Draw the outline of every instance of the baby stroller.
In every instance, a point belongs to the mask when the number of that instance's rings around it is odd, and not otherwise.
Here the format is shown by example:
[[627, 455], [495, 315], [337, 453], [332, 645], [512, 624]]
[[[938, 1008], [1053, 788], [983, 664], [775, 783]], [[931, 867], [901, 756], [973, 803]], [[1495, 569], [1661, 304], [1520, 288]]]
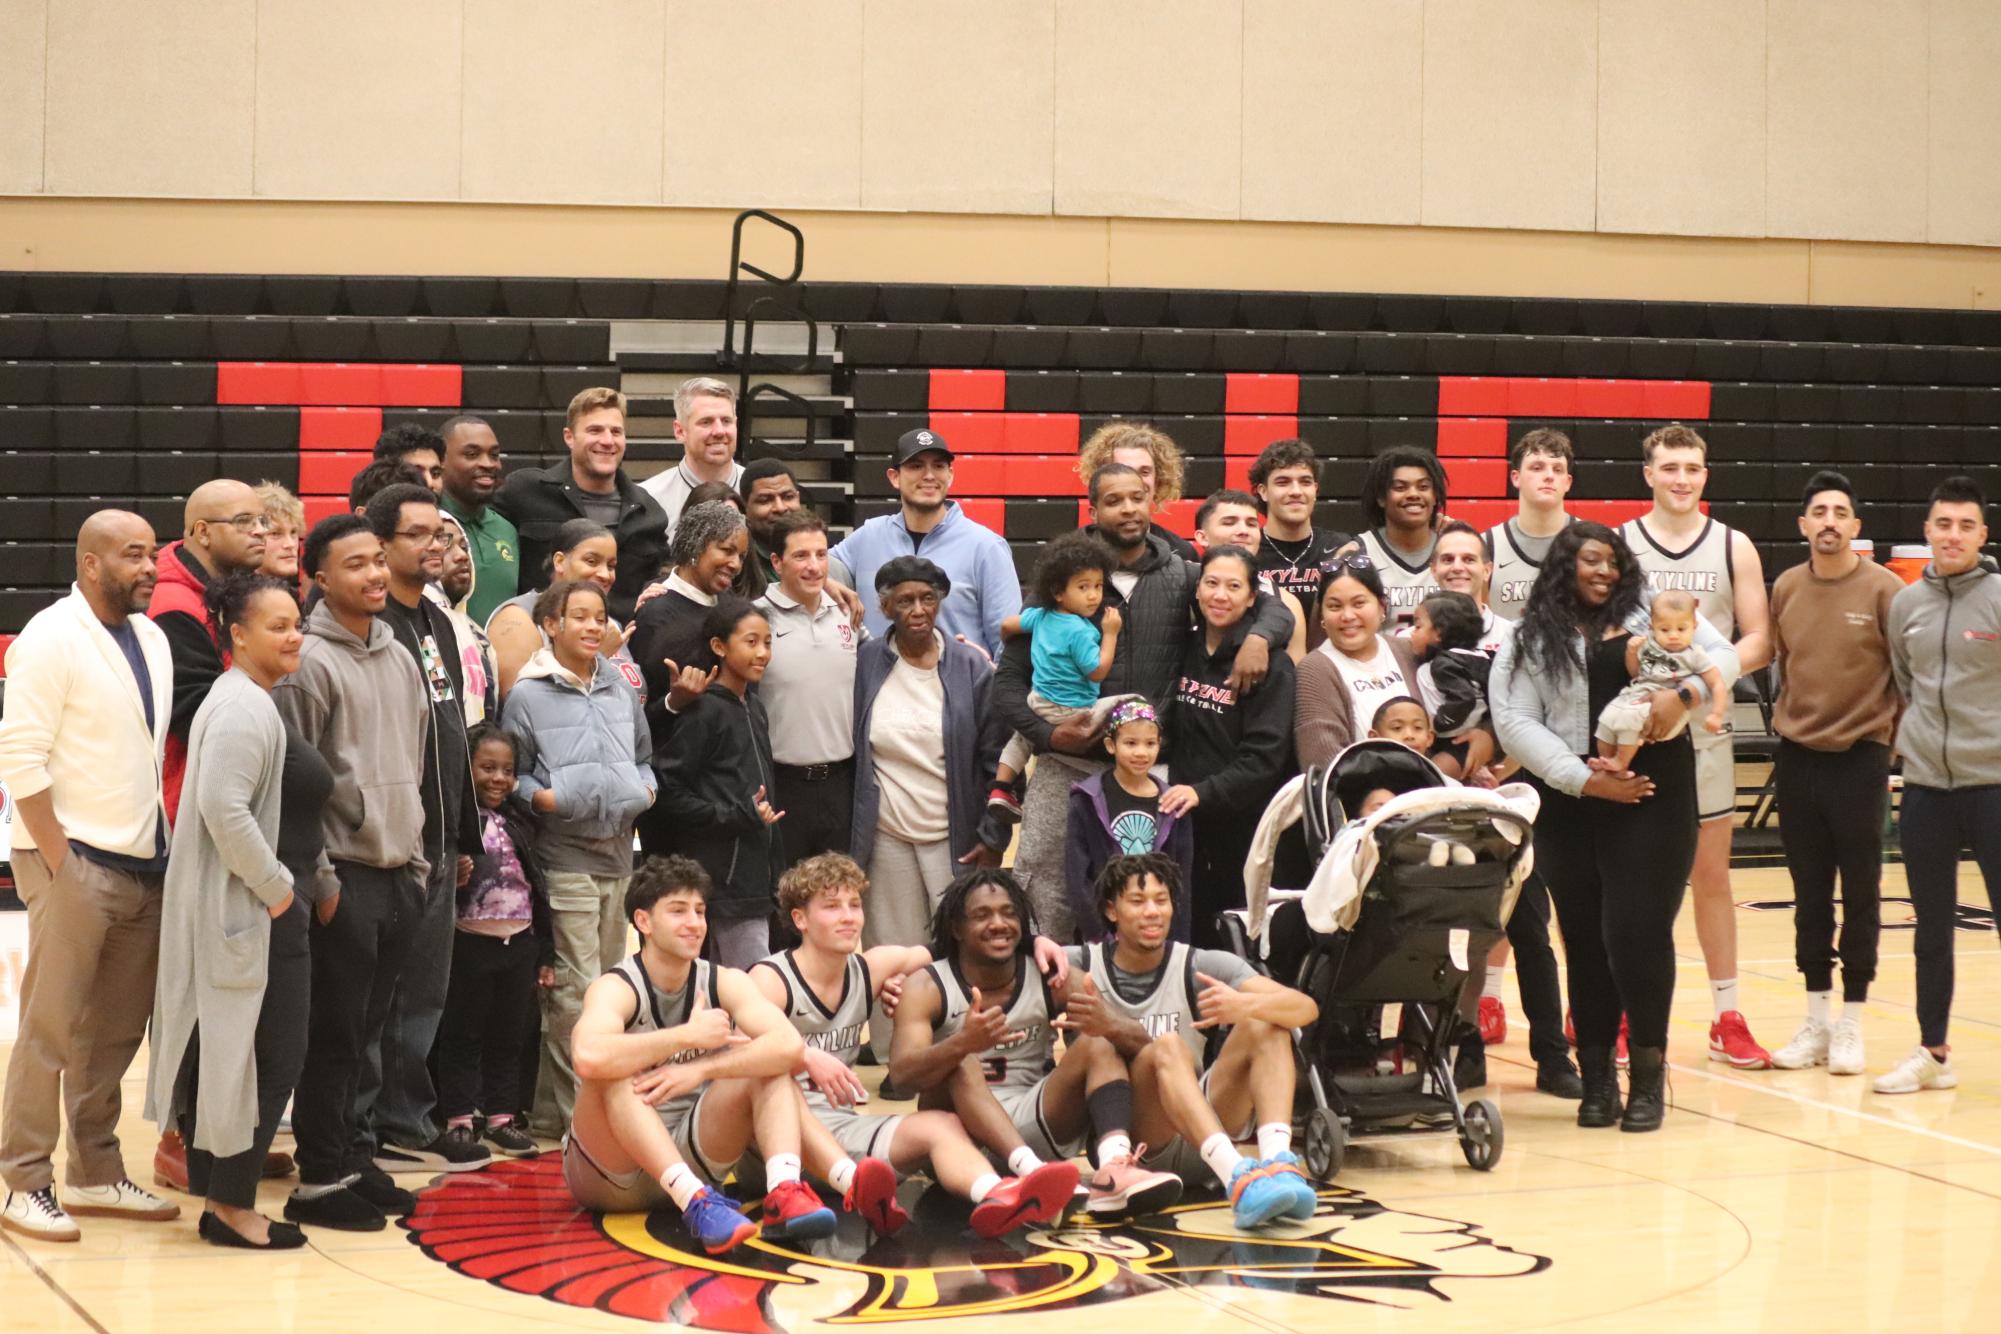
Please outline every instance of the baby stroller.
[[[1430, 760], [1395, 742], [1377, 739], [1352, 744], [1328, 768], [1313, 768], [1282, 788], [1262, 817], [1246, 869], [1247, 909], [1226, 915], [1225, 936], [1255, 967], [1315, 998], [1322, 1014], [1311, 1030], [1294, 1034], [1307, 1106], [1301, 1139], [1309, 1173], [1325, 1181], [1338, 1173], [1349, 1139], [1455, 1132], [1470, 1167], [1490, 1171], [1504, 1147], [1501, 1113], [1491, 1099], [1462, 1104], [1452, 1071], [1451, 1039], [1462, 989], [1504, 932], [1520, 886], [1533, 866], [1532, 825], [1540, 803], [1534, 788], [1514, 783], [1493, 791], [1450, 785]], [[1403, 1050], [1417, 1058], [1414, 1072], [1377, 1074], [1371, 1019], [1391, 1002], [1404, 1006]], [[1304, 891], [1270, 890], [1272, 855], [1280, 836], [1301, 824], [1313, 871]], [[1349, 817], [1378, 788], [1398, 795], [1366, 819]]]

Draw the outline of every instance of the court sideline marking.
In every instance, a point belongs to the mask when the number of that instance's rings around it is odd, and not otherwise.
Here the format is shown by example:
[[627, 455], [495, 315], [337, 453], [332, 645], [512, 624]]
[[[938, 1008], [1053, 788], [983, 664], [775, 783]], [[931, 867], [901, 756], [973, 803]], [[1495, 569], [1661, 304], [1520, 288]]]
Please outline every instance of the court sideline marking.
[[89, 1313], [87, 1309], [50, 1274], [39, 1265], [32, 1254], [5, 1232], [0, 1230], [0, 1241], [4, 1241], [13, 1252], [18, 1255], [30, 1271], [91, 1330], [98, 1334], [109, 1334], [108, 1330]]

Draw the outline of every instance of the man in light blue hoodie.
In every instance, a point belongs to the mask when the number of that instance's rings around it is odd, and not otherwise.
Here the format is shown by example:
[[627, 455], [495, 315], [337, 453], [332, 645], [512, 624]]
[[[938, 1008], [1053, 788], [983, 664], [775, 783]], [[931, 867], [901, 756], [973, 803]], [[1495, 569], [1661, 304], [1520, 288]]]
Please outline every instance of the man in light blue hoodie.
[[[939, 629], [982, 648], [991, 660], [1001, 651], [1000, 624], [1022, 608], [1020, 580], [1008, 545], [1001, 536], [968, 518], [949, 497], [954, 456], [944, 437], [926, 428], [906, 432], [899, 440], [887, 476], [901, 498], [900, 512], [867, 520], [830, 552], [837, 578], [851, 588], [872, 588], [876, 570], [899, 556], [920, 556], [942, 568], [950, 580], [952, 592], [938, 615]], [[875, 602], [866, 602], [866, 627], [877, 639], [889, 633], [888, 622]]]

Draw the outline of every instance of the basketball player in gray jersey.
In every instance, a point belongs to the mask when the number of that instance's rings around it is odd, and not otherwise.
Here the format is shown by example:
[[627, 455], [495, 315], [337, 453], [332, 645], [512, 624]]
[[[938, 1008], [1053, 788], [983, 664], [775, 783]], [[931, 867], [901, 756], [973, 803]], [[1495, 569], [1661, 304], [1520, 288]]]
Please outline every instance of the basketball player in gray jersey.
[[1357, 540], [1336, 555], [1363, 554], [1375, 565], [1388, 599], [1389, 625], [1393, 629], [1409, 626], [1418, 604], [1438, 589], [1429, 572], [1438, 518], [1446, 503], [1447, 485], [1443, 468], [1434, 452], [1399, 445], [1379, 453], [1372, 461], [1363, 483], [1361, 496], [1366, 528]]
[[[1255, 973], [1242, 958], [1224, 951], [1196, 950], [1171, 938], [1180, 873], [1173, 859], [1151, 853], [1110, 860], [1097, 883], [1102, 910], [1115, 931], [1112, 942], [1072, 951], [1078, 970], [1062, 1025], [1078, 1038], [1101, 1038], [1132, 1063], [1137, 1133], [1159, 1147], [1146, 1162], [1185, 1174], [1207, 1168], [1226, 1189], [1239, 1228], [1312, 1217], [1318, 1196], [1290, 1151], [1295, 1075], [1291, 1030], [1312, 1023], [1319, 1013], [1312, 998]], [[1229, 1030], [1213, 1063], [1203, 1068], [1208, 1029]], [[1256, 1135], [1259, 1159], [1245, 1158], [1235, 1142]]]
[[648, 858], [631, 880], [625, 899], [626, 915], [642, 936], [640, 951], [591, 983], [571, 1041], [579, 1094], [563, 1151], [564, 1181], [579, 1205], [600, 1212], [648, 1211], [671, 1199], [696, 1238], [711, 1255], [729, 1250], [759, 1230], [719, 1192], [724, 1175], [754, 1143], [764, 1155], [767, 1184], [762, 1229], [767, 1237], [808, 1238], [829, 1235], [837, 1220], [801, 1178], [800, 1131], [804, 1108], [792, 1076], [805, 1044], [783, 1015], [739, 970], [714, 967], [699, 957], [707, 935], [706, 904], [711, 885], [706, 872], [689, 858]]
[[1563, 506], [1572, 486], [1573, 446], [1564, 432], [1540, 427], [1525, 434], [1514, 446], [1510, 458], [1510, 481], [1518, 495], [1518, 515], [1490, 529], [1484, 537], [1492, 571], [1488, 605], [1497, 616], [1510, 623], [1518, 619], [1552, 541], [1572, 519]]
[[1061, 1010], [1061, 996], [1032, 964], [1025, 943], [1030, 910], [1025, 892], [1007, 871], [976, 870], [956, 878], [941, 901], [934, 921], [933, 964], [909, 978], [897, 1007], [889, 1078], [899, 1087], [918, 1091], [920, 1108], [952, 1109], [979, 1145], [1003, 1159], [1023, 1183], [1023, 1202], [1060, 1213], [1073, 1200], [1079, 1173], [1068, 1159], [1083, 1148], [1087, 1130], [1095, 1130], [1097, 1165], [1084, 1205], [1093, 1218], [1113, 1218], [1162, 1208], [1179, 1197], [1182, 1182], [1170, 1174], [1145, 1168], [1136, 1160], [1132, 1139], [1133, 1089], [1125, 1062], [1106, 1040], [1078, 1036], [1068, 1043], [1061, 1061], [1054, 1060], [1055, 1021]]
[[767, 999], [780, 1006], [805, 1040], [800, 1076], [809, 1117], [803, 1136], [805, 1167], [845, 1194], [845, 1207], [860, 1214], [881, 1235], [894, 1235], [909, 1219], [895, 1198], [898, 1176], [927, 1166], [940, 1187], [972, 1202], [971, 1227], [986, 1238], [1054, 1216], [1023, 1204], [1053, 1194], [1058, 1212], [1074, 1190], [1077, 1169], [1067, 1164], [1046, 1170], [1054, 1185], [995, 1174], [954, 1113], [936, 1108], [908, 1114], [870, 1114], [857, 1109], [869, 1096], [852, 1071], [872, 1005], [881, 994], [899, 995], [903, 978], [933, 962], [925, 947], [881, 946], [860, 950], [867, 879], [860, 865], [840, 854], [822, 854], [799, 863], [781, 877], [777, 899], [801, 936], [800, 946], [754, 964], [749, 975]]
[[[1700, 615], [1734, 643], [1742, 674], [1760, 671], [1771, 659], [1769, 604], [1759, 556], [1751, 539], [1704, 514], [1699, 506], [1707, 479], [1706, 442], [1693, 429], [1677, 424], [1658, 429], [1644, 439], [1645, 476], [1654, 498], [1648, 512], [1620, 530], [1652, 590], [1679, 589], [1694, 595]], [[1735, 908], [1730, 889], [1730, 849], [1735, 810], [1734, 752], [1728, 728], [1720, 736], [1695, 727], [1689, 731], [1695, 746], [1700, 832], [1690, 881], [1697, 932], [1710, 979], [1715, 1017], [1710, 1032], [1710, 1059], [1745, 1069], [1769, 1068], [1770, 1054], [1754, 1040], [1739, 1007]]]

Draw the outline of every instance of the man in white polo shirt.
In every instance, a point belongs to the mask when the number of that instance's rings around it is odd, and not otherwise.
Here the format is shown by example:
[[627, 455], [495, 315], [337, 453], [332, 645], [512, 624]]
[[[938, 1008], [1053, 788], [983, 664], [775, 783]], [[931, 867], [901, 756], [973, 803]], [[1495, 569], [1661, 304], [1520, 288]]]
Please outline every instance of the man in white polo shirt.
[[857, 649], [867, 635], [826, 590], [829, 560], [826, 525], [810, 511], [797, 510], [781, 515], [772, 526], [772, 551], [777, 580], [758, 601], [773, 630], [772, 658], [759, 691], [768, 711], [774, 768], [774, 805], [788, 814], [781, 831], [786, 866], [825, 852], [849, 852], [853, 801], [853, 699]]
[[676, 390], [674, 433], [683, 448], [683, 458], [674, 466], [642, 481], [639, 486], [657, 499], [665, 511], [670, 538], [692, 490], [706, 482], [720, 481], [736, 489], [745, 470], [735, 457], [738, 421], [735, 389], [723, 381], [708, 377], [696, 377], [683, 382]]

